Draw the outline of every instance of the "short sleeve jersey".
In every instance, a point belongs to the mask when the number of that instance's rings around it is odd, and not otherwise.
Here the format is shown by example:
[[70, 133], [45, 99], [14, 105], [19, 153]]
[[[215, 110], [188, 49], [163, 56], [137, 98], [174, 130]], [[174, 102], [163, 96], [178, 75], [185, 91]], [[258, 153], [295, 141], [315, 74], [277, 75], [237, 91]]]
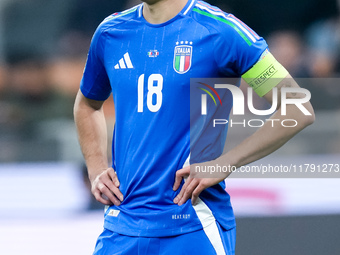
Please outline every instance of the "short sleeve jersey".
[[[266, 42], [241, 21], [231, 14], [226, 13], [202, 1], [189, 0], [181, 12], [169, 21], [157, 25], [148, 23], [142, 15], [143, 4], [123, 12], [111, 15], [100, 24], [93, 37], [81, 85], [81, 91], [85, 97], [95, 100], [106, 100], [112, 92], [115, 107], [116, 119], [112, 149], [113, 167], [116, 171], [121, 184], [120, 189], [124, 196], [124, 200], [120, 206], [111, 206], [106, 210], [104, 227], [118, 233], [133, 236], [172, 236], [202, 229], [209, 222], [216, 220], [225, 230], [235, 227], [235, 220], [229, 197], [223, 182], [207, 189], [201, 193], [199, 204], [192, 206], [190, 199], [182, 206], [175, 205], [173, 200], [179, 191], [173, 191], [172, 187], [174, 183], [176, 171], [189, 164], [190, 144], [190, 78], [206, 78], [239, 77], [251, 68], [258, 60], [267, 47]], [[212, 154], [217, 156], [222, 154], [223, 146], [210, 146], [216, 150]], [[232, 105], [232, 100], [225, 103], [228, 116]], [[225, 144], [225, 136], [221, 136], [220, 144]]]

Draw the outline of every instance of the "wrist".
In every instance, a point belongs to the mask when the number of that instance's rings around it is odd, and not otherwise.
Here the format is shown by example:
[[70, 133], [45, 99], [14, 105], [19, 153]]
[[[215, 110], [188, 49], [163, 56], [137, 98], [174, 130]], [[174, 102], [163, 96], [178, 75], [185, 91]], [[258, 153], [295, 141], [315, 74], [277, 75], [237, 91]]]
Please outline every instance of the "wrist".
[[91, 183], [94, 183], [92, 182], [96, 180], [95, 179], [105, 171], [109, 168], [108, 167], [104, 168], [103, 167], [101, 168], [90, 168], [89, 166], [88, 171], [88, 176]]

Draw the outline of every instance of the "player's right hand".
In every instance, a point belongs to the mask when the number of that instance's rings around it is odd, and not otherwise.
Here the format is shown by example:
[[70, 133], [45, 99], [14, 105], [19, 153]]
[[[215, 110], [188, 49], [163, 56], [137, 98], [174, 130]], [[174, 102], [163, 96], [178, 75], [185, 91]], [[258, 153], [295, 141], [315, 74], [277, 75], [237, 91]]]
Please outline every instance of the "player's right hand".
[[118, 179], [117, 175], [113, 168], [109, 168], [105, 170], [94, 179], [91, 184], [91, 191], [94, 196], [96, 199], [98, 201], [105, 205], [110, 205], [115, 204], [113, 205], [119, 206], [123, 200], [124, 198], [120, 190], [119, 189], [120, 183]]

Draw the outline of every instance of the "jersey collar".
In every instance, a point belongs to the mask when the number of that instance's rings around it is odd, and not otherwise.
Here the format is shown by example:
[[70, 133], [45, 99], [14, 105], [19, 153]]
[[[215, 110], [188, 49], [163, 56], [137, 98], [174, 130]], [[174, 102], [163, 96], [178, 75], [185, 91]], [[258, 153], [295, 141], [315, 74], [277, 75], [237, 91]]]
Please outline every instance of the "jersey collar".
[[180, 13], [181, 14], [185, 16], [185, 15], [189, 14], [191, 10], [192, 10], [195, 5], [197, 0], [189, 0], [185, 7], [184, 7]]
[[[176, 17], [179, 15], [184, 16], [188, 15], [191, 11], [195, 5], [197, 0], [189, 0], [185, 6], [181, 11]], [[144, 3], [143, 3], [139, 5], [138, 10], [138, 18], [142, 18], [143, 17], [142, 10], [143, 12], [143, 7]]]

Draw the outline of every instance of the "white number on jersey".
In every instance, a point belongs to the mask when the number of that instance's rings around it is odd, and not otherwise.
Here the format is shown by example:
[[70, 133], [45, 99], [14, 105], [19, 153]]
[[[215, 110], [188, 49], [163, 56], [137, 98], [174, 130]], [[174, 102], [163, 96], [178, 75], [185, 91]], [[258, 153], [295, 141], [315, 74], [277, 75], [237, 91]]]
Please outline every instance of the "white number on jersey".
[[[149, 76], [148, 81], [147, 105], [148, 109], [152, 112], [158, 112], [162, 104], [163, 97], [162, 93], [163, 85], [163, 76], [160, 74], [153, 74]], [[143, 112], [144, 104], [144, 74], [143, 74], [139, 77], [138, 82], [138, 112]], [[156, 97], [155, 104], [153, 104], [153, 100], [154, 94]], [[153, 85], [156, 84], [156, 86]]]

